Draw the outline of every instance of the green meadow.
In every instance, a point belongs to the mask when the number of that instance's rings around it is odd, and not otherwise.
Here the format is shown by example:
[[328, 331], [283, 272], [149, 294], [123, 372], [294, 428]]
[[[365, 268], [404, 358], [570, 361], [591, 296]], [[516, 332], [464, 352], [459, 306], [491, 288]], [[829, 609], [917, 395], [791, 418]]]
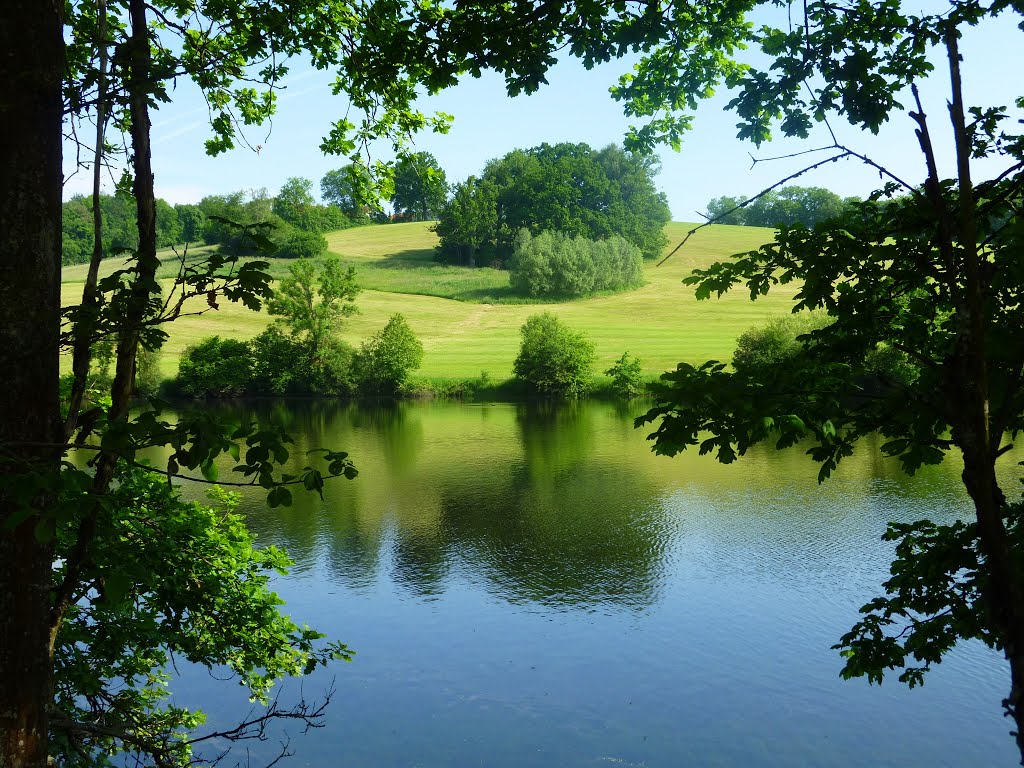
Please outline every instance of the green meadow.
[[[428, 223], [406, 223], [355, 228], [328, 234], [329, 251], [355, 267], [362, 291], [357, 299], [359, 313], [347, 320], [340, 334], [353, 345], [380, 329], [394, 312], [402, 313], [424, 343], [426, 353], [419, 377], [446, 379], [473, 378], [486, 371], [494, 381], [510, 377], [519, 342], [518, 329], [532, 312], [552, 311], [572, 327], [585, 332], [597, 348], [599, 373], [626, 351], [641, 359], [644, 369], [652, 377], [682, 361], [729, 360], [739, 333], [790, 309], [794, 288], [789, 285], [753, 303], [742, 289], [718, 299], [699, 302], [681, 280], [694, 269], [756, 247], [771, 239], [772, 229], [715, 225], [701, 230], [663, 265], [647, 264], [644, 287], [623, 293], [544, 305], [511, 303], [507, 272], [489, 268], [469, 268], [439, 265], [431, 257], [436, 238]], [[209, 335], [246, 339], [258, 334], [273, 318], [223, 301], [219, 310], [177, 320], [167, 328], [171, 337], [162, 350], [161, 371], [166, 377], [176, 374], [178, 358], [185, 347]], [[87, 265], [77, 265], [63, 270], [63, 301], [79, 301]], [[159, 276], [168, 287], [178, 268], [178, 256], [166, 250]], [[668, 224], [669, 250], [679, 243], [693, 224]], [[286, 274], [288, 260], [269, 259], [274, 277]], [[118, 259], [104, 261], [104, 274], [122, 266]], [[195, 301], [193, 311], [206, 309], [205, 301]], [[198, 256], [196, 248], [186, 258]]]

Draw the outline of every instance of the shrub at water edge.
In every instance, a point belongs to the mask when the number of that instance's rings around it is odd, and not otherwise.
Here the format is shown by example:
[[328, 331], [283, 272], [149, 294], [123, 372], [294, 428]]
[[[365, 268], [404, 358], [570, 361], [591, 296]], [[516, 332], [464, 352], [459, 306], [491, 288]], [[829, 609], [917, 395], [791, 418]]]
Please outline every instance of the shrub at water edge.
[[424, 352], [423, 346], [401, 314], [394, 314], [380, 332], [363, 342], [353, 362], [354, 377], [360, 392], [378, 395], [395, 395], [408, 378], [409, 374], [421, 365]]
[[514, 363], [514, 374], [538, 394], [574, 397], [585, 393], [590, 383], [591, 371], [595, 358], [594, 347], [583, 334], [568, 327], [549, 311], [529, 317], [520, 330], [522, 338], [519, 354]]
[[250, 348], [246, 342], [233, 339], [222, 339], [218, 336], [212, 336], [186, 348], [182, 355], [179, 366], [178, 385], [182, 392], [198, 397], [232, 397], [244, 394], [247, 390], [250, 379]]

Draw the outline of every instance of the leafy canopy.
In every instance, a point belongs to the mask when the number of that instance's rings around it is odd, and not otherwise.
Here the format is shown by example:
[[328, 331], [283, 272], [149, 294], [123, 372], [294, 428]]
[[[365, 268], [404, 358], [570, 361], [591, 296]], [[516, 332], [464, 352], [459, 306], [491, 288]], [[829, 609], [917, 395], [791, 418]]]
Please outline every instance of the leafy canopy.
[[471, 181], [458, 189], [442, 211], [436, 229], [440, 239], [437, 252], [441, 259], [467, 262], [466, 252], [502, 259], [511, 257], [518, 232], [525, 227], [534, 236], [546, 231], [596, 240], [620, 236], [638, 248], [646, 259], [660, 256], [665, 243], [663, 228], [671, 216], [663, 195], [657, 191], [652, 180], [659, 168], [653, 159], [630, 154], [613, 145], [596, 152], [585, 144], [564, 143], [555, 145], [546, 144], [527, 150], [516, 150], [488, 163], [479, 181]]
[[326, 257], [318, 263], [307, 259], [301, 259], [289, 265], [288, 275], [282, 279], [267, 305], [269, 313], [280, 318], [278, 322], [289, 330], [290, 334], [303, 345], [310, 362], [315, 366], [326, 346], [339, 329], [341, 321], [357, 311], [354, 301], [359, 291], [353, 267], [344, 268], [337, 257]]
[[590, 385], [592, 367], [595, 359], [595, 348], [582, 333], [571, 329], [551, 312], [531, 315], [520, 329], [522, 339], [519, 352], [513, 366], [514, 374], [536, 393], [552, 396], [576, 397], [585, 393]]
[[637, 287], [643, 283], [642, 257], [638, 248], [618, 235], [603, 240], [593, 241], [581, 236], [571, 237], [558, 232], [542, 232], [534, 237], [525, 227], [517, 236], [511, 262], [509, 277], [511, 287], [522, 295], [569, 297], [587, 296], [599, 291], [618, 291]]
[[383, 329], [361, 344], [354, 360], [354, 377], [360, 390], [367, 394], [382, 395], [394, 395], [402, 388], [411, 373], [420, 367], [424, 353], [423, 345], [401, 313], [391, 316]]
[[446, 202], [449, 191], [445, 173], [434, 156], [428, 152], [418, 152], [399, 159], [396, 165], [394, 177], [394, 192], [391, 199], [396, 214], [412, 220], [427, 220], [436, 219]]

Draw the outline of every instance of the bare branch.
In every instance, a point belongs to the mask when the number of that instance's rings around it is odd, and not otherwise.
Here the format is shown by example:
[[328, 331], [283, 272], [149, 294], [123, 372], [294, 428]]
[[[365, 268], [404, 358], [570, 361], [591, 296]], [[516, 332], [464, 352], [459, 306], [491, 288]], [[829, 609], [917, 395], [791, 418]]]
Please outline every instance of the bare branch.
[[851, 154], [849, 150], [845, 152], [810, 165], [788, 176], [768, 187], [729, 210], [724, 212], [689, 230], [683, 240], [655, 266], [661, 266], [685, 245], [688, 240], [698, 231], [717, 222], [761, 198], [769, 192], [806, 173], [830, 163], [835, 162]]

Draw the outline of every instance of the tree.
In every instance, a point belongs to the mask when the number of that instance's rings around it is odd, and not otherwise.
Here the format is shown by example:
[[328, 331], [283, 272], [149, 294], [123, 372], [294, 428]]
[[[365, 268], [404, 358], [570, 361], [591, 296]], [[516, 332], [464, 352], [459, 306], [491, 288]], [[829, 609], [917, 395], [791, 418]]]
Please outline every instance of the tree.
[[641, 363], [637, 357], [631, 357], [627, 350], [604, 374], [613, 378], [612, 386], [615, 393], [622, 397], [631, 398], [641, 394], [645, 389], [643, 379]]
[[380, 395], [395, 395], [408, 378], [409, 374], [419, 368], [424, 354], [423, 346], [405, 319], [401, 314], [394, 314], [383, 329], [362, 344], [354, 361], [355, 379], [360, 389], [366, 393]]
[[204, 339], [197, 344], [186, 347], [179, 362], [178, 384], [182, 391], [195, 397], [234, 397], [244, 394], [250, 379], [250, 350], [245, 342], [213, 336]]
[[[0, 287], [0, 363], [10, 374], [4, 397], [0, 399], [0, 444], [5, 445], [0, 486], [0, 695], [0, 763], [15, 768], [45, 766], [47, 754], [52, 663], [50, 654], [51, 570], [55, 550], [51, 541], [36, 535], [36, 519], [10, 524], [21, 507], [13, 486], [17, 480], [35, 475], [53, 475], [60, 459], [52, 447], [62, 441], [58, 390], [59, 368], [61, 229], [61, 131], [64, 46], [61, 34], [62, 3], [21, 0], [4, 5], [0, 19], [0, 42], [7, 54], [1, 67], [8, 84], [0, 113], [9, 134], [0, 151]], [[51, 500], [43, 494], [32, 500], [34, 510], [45, 511]], [[15, 65], [28, 74], [15, 77]]]
[[[274, 111], [274, 86], [288, 57], [308, 48], [317, 67], [330, 66], [363, 46], [361, 34], [341, 34], [359, 28], [362, 21], [322, 5], [298, 1], [283, 9], [260, 3], [204, 4], [126, 0], [40, 4], [15, 0], [0, 10], [0, 39], [7, 53], [1, 70], [10, 87], [0, 109], [10, 135], [0, 156], [3, 186], [0, 269], [4, 296], [2, 360], [11, 377], [0, 416], [0, 765], [43, 767], [49, 750], [69, 743], [50, 732], [79, 733], [84, 723], [50, 715], [57, 687], [77, 681], [54, 678], [57, 651], [71, 630], [80, 597], [97, 584], [88, 580], [93, 557], [114, 533], [103, 525], [102, 513], [118, 503], [113, 495], [119, 470], [132, 463], [138, 445], [173, 445], [165, 477], [179, 475], [178, 469], [211, 471], [214, 458], [230, 448], [230, 436], [249, 443], [250, 453], [238, 470], [270, 491], [271, 504], [286, 503], [289, 493], [275, 473], [271, 457], [287, 455], [270, 430], [211, 428], [208, 420], [171, 425], [151, 410], [129, 417], [138, 348], [160, 346], [160, 324], [178, 317], [187, 299], [205, 295], [212, 309], [222, 297], [258, 307], [268, 278], [258, 264], [242, 264], [216, 255], [199, 264], [182, 265], [175, 296], [162, 297], [156, 280], [157, 214], [150, 163], [150, 112], [169, 98], [167, 86], [173, 78], [190, 77], [204, 90], [212, 111], [213, 138], [206, 145], [213, 154], [233, 147], [237, 126], [262, 122]], [[81, 304], [60, 312], [61, 139], [66, 119], [70, 136], [87, 124], [95, 125], [93, 217], [95, 240]], [[104, 252], [99, 174], [118, 148], [104, 137], [109, 121], [125, 132], [137, 235], [130, 267], [100, 281], [97, 272]], [[352, 134], [398, 135], [381, 125], [399, 114], [415, 122], [405, 78], [392, 73], [356, 77], [362, 84], [345, 83], [360, 108], [372, 113], [361, 128], [336, 126], [330, 141], [341, 152]], [[110, 405], [84, 412], [83, 395], [95, 340], [117, 337]], [[73, 382], [65, 409], [59, 403], [57, 356], [62, 347], [72, 353]], [[95, 448], [92, 476], [77, 472], [64, 454]], [[343, 474], [352, 467], [341, 454], [330, 454], [328, 474]], [[59, 526], [68, 543], [55, 571], [54, 530]], [[153, 746], [172, 733], [162, 732], [158, 741], [134, 743], [152, 760], [163, 759]], [[298, 482], [316, 490], [322, 481], [320, 471], [310, 468]], [[122, 745], [133, 731], [112, 727], [110, 737]], [[99, 755], [110, 750], [105, 741], [92, 746], [78, 745]], [[77, 689], [68, 700], [78, 702], [90, 689]], [[97, 632], [109, 627], [86, 622], [83, 627]], [[127, 714], [145, 719], [145, 708]], [[68, 760], [84, 753], [57, 753]], [[266, 85], [262, 94], [251, 83]]]
[[354, 301], [359, 291], [355, 281], [354, 267], [343, 268], [337, 257], [328, 257], [317, 263], [308, 259], [301, 259], [289, 265], [289, 273], [280, 283], [268, 304], [268, 313], [282, 318], [278, 320], [303, 347], [309, 370], [314, 371], [320, 367], [342, 320], [357, 311]]
[[293, 227], [285, 226], [275, 231], [272, 237], [277, 247], [274, 253], [279, 258], [314, 259], [324, 254], [328, 247], [328, 243], [325, 237], [317, 231], [307, 231]]
[[199, 243], [202, 239], [203, 232], [206, 224], [206, 214], [199, 205], [189, 204], [180, 204], [175, 206], [176, 213], [181, 229], [181, 237], [183, 242], [189, 244]]
[[[885, 226], [855, 229], [867, 253], [886, 254], [854, 281], [845, 273], [832, 293], [873, 295], [879, 265], [900, 268], [890, 257], [931, 243], [941, 266], [922, 296], [909, 294], [900, 320], [937, 326], [942, 359], [926, 357], [944, 377], [936, 393], [960, 396], [950, 439], [965, 457], [964, 483], [975, 504], [975, 524], [942, 541], [963, 541], [980, 601], [965, 604], [954, 587], [929, 595], [969, 619], [1010, 658], [1011, 689], [1005, 706], [1024, 735], [1024, 591], [1017, 565], [1016, 513], [994, 479], [1002, 428], [1017, 415], [1011, 359], [1000, 357], [1016, 305], [1004, 300], [1022, 281], [1006, 254], [1014, 251], [1023, 143], [997, 105], [976, 107], [969, 123], [959, 76], [959, 31], [1001, 13], [1020, 15], [1019, 5], [1002, 0], [987, 5], [971, 0], [913, 16], [894, 2], [807, 3], [781, 28], [746, 18], [759, 3], [663, 4], [603, 0], [541, 3], [379, 4], [357, 12], [310, 0], [292, 0], [287, 6], [242, 0], [230, 4], [129, 0], [59, 3], [15, 0], [0, 5], [5, 95], [0, 111], [9, 137], [0, 150], [0, 334], [0, 362], [11, 375], [0, 411], [0, 697], [0, 764], [41, 768], [47, 761], [56, 634], [73, 602], [68, 598], [102, 533], [95, 527], [119, 465], [132, 459], [126, 444], [177, 445], [173, 458], [188, 470], [206, 467], [232, 443], [223, 434], [251, 441], [267, 459], [240, 465], [282, 504], [289, 494], [274, 471], [269, 434], [199, 430], [199, 422], [173, 425], [150, 413], [128, 418], [137, 347], [159, 345], [159, 325], [176, 317], [182, 305], [157, 300], [155, 207], [149, 155], [150, 111], [168, 101], [173, 78], [190, 78], [204, 90], [212, 111], [208, 151], [217, 154], [246, 139], [240, 128], [264, 121], [276, 109], [275, 86], [291, 57], [307, 50], [316, 67], [339, 69], [335, 86], [365, 118], [359, 125], [341, 117], [323, 142], [323, 150], [355, 159], [381, 137], [401, 147], [417, 129], [446, 130], [448, 115], [425, 116], [411, 106], [417, 92], [438, 92], [468, 72], [499, 71], [511, 96], [537, 90], [551, 65], [565, 50], [589, 65], [633, 52], [641, 57], [612, 92], [636, 123], [624, 142], [629, 151], [643, 151], [662, 141], [677, 147], [692, 118], [684, 112], [725, 84], [733, 88], [740, 137], [761, 144], [777, 125], [786, 135], [806, 137], [813, 123], [838, 115], [872, 131], [901, 109], [902, 90], [932, 72], [931, 49], [948, 57], [951, 128], [958, 168], [952, 181], [937, 177], [930, 123], [918, 104], [908, 117], [919, 136], [927, 169], [924, 187], [889, 177], [911, 197], [906, 206], [864, 209], [862, 218]], [[139, 239], [130, 267], [100, 286], [96, 276], [103, 243], [94, 246], [81, 304], [61, 314], [59, 296], [62, 117], [81, 130], [94, 125], [94, 230], [100, 232], [98, 174], [117, 148], [103, 134], [109, 120], [125, 130]], [[182, 272], [181, 294], [257, 302], [265, 293], [264, 272], [217, 257]], [[93, 341], [116, 332], [118, 340], [111, 404], [99, 418], [80, 409]], [[52, 526], [63, 491], [81, 517], [67, 559], [73, 577], [54, 584]], [[94, 427], [104, 433], [87, 490], [62, 459], [67, 452], [88, 450]], [[59, 410], [57, 353], [62, 347], [71, 351], [74, 380], [67, 410]], [[972, 160], [1004, 156], [1007, 169], [980, 184], [973, 175]], [[842, 158], [872, 159], [835, 141], [821, 165]], [[370, 180], [384, 198], [390, 197], [387, 166], [377, 164]], [[933, 659], [957, 632], [919, 639]], [[934, 535], [924, 531], [908, 545], [942, 556]], [[879, 234], [914, 232], [896, 214], [917, 225], [916, 236], [886, 243]], [[751, 47], [766, 55], [751, 66], [734, 58]], [[802, 254], [797, 236], [770, 255]], [[753, 281], [758, 291], [788, 273], [770, 272]], [[857, 649], [892, 648], [893, 638], [877, 637]], [[296, 481], [315, 488], [322, 478], [312, 470]], [[949, 446], [910, 441], [908, 451]], [[929, 414], [912, 403], [900, 414]], [[861, 335], [843, 336], [856, 349]]]
[[583, 237], [570, 237], [558, 232], [542, 232], [535, 237], [524, 227], [517, 238], [509, 275], [510, 283], [514, 290], [528, 296], [552, 296], [573, 297], [590, 295], [598, 291], [617, 291], [635, 287], [642, 283], [643, 266], [641, 253], [636, 246], [617, 235], [603, 240], [593, 241]]
[[391, 199], [395, 212], [411, 219], [423, 221], [437, 218], [448, 197], [448, 186], [445, 173], [434, 156], [428, 152], [419, 152], [400, 159], [396, 164], [394, 176], [394, 193]]
[[788, 365], [804, 348], [803, 341], [800, 337], [828, 323], [827, 315], [822, 314], [800, 313], [773, 318], [763, 327], [749, 329], [739, 336], [733, 355], [732, 364], [735, 370], [752, 379], [769, 376], [775, 369]]
[[[729, 75], [738, 92], [731, 104], [740, 118], [740, 136], [761, 143], [777, 119], [788, 135], [806, 136], [812, 122], [839, 114], [853, 124], [873, 131], [902, 107], [897, 99], [909, 97], [915, 106], [905, 116], [921, 147], [924, 184], [908, 184], [863, 154], [835, 142], [826, 161], [853, 156], [872, 164], [889, 183], [869, 200], [811, 229], [799, 224], [781, 227], [774, 243], [688, 278], [701, 299], [743, 283], [755, 299], [781, 282], [799, 284], [795, 310], [823, 309], [831, 323], [805, 336], [796, 355], [765, 378], [728, 373], [722, 363], [681, 364], [656, 391], [659, 403], [640, 423], [656, 422], [656, 450], [670, 455], [693, 445], [727, 463], [764, 439], [784, 448], [806, 438], [823, 480], [849, 455], [860, 437], [879, 431], [887, 440], [881, 448], [910, 472], [957, 449], [962, 456], [964, 485], [974, 505], [974, 520], [943, 527], [929, 521], [891, 526], [886, 537], [899, 543], [885, 595], [866, 604], [861, 620], [838, 646], [847, 660], [844, 674], [878, 682], [892, 669], [909, 685], [921, 683], [928, 669], [961, 639], [976, 638], [1006, 653], [1010, 669], [1010, 691], [1003, 703], [1024, 758], [1024, 574], [1021, 569], [1021, 505], [1007, 498], [994, 470], [1024, 416], [1019, 305], [1021, 228], [1018, 217], [1024, 184], [1024, 137], [1011, 129], [1003, 106], [965, 107], [959, 42], [963, 29], [1009, 9], [1007, 4], [955, 3], [935, 13], [910, 14], [895, 3], [860, 3], [849, 7], [812, 1], [793, 30], [764, 27], [752, 37], [771, 57], [770, 69], [751, 68]], [[945, 58], [950, 137], [955, 148], [955, 178], [940, 179], [932, 132], [938, 129], [921, 107], [916, 85], [934, 69], [927, 55], [935, 49]], [[869, 361], [885, 347], [909, 355], [917, 374], [905, 381], [877, 380]], [[625, 85], [622, 96], [637, 88], [657, 97], [678, 76]], [[974, 160], [1002, 160], [1004, 170], [979, 182]], [[687, 52], [700, 43], [694, 34], [680, 43]]]
[[319, 218], [316, 214], [316, 202], [312, 193], [312, 181], [301, 177], [291, 177], [285, 181], [273, 202], [272, 211], [286, 222], [294, 226], [307, 231], [320, 231], [320, 225]]
[[494, 233], [498, 227], [497, 195], [494, 186], [486, 181], [470, 176], [466, 181], [455, 185], [451, 198], [441, 211], [440, 220], [433, 226], [441, 241], [438, 247], [438, 252], [442, 259], [469, 266], [477, 266], [479, 256], [493, 256], [495, 252]]
[[514, 374], [536, 392], [545, 395], [576, 397], [585, 393], [589, 387], [592, 367], [595, 359], [594, 347], [581, 332], [572, 330], [549, 311], [530, 316], [520, 330], [522, 338], [519, 353], [513, 365]]
[[793, 185], [783, 187], [778, 190], [770, 190], [749, 200], [732, 197], [721, 197], [711, 200], [708, 205], [706, 216], [717, 223], [769, 227], [799, 223], [809, 227], [840, 215], [845, 207], [855, 202], [855, 198], [845, 200], [829, 190], [821, 187], [802, 187]]
[[320, 183], [322, 199], [328, 204], [338, 208], [354, 222], [367, 219], [368, 213], [365, 209], [363, 191], [372, 186], [372, 181], [366, 167], [360, 163], [352, 163], [340, 169], [329, 171], [323, 176]]
[[611, 145], [598, 153], [585, 144], [564, 143], [514, 151], [487, 164], [479, 182], [457, 187], [451, 201], [443, 209], [436, 230], [440, 238], [438, 253], [442, 259], [456, 259], [468, 249], [492, 252], [502, 260], [511, 256], [518, 231], [526, 227], [534, 236], [546, 231], [598, 240], [618, 235], [636, 245], [647, 259], [660, 256], [666, 240], [662, 229], [671, 217], [664, 196], [655, 189], [652, 179], [659, 169], [656, 163]]

